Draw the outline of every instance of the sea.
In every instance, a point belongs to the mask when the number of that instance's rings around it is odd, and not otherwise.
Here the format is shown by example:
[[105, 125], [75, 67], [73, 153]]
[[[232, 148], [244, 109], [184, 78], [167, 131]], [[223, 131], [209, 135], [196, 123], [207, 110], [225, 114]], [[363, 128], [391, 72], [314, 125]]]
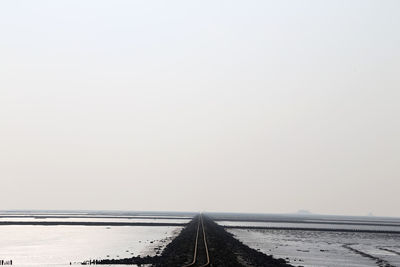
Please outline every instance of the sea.
[[[87, 260], [128, 258], [134, 256], [152, 256], [160, 254], [167, 244], [178, 235], [183, 227], [197, 213], [155, 212], [76, 211], [1, 211], [0, 216], [0, 260], [13, 266], [64, 266], [79, 265]], [[294, 266], [330, 266], [334, 267], [345, 266], [400, 266], [400, 218], [390, 218], [367, 216], [363, 217], [345, 216], [251, 214], [208, 213], [210, 217], [245, 244], [266, 254], [285, 259]]]

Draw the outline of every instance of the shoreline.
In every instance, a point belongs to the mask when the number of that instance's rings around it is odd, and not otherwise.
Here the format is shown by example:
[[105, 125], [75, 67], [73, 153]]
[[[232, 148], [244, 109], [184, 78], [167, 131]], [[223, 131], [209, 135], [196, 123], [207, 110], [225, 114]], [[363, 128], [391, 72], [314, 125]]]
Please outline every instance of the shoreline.
[[[145, 222], [83, 222], [65, 221], [67, 222], [59, 221], [43, 221], [39, 222], [19, 221], [0, 221], [0, 226], [11, 226], [15, 225], [32, 226], [143, 226], [158, 227], [167, 226], [180, 227], [184, 227], [189, 223], [167, 223]], [[261, 230], [279, 230], [302, 231], [308, 231], [331, 232], [348, 232], [353, 233], [357, 232], [362, 233], [371, 233], [394, 234], [400, 234], [400, 231], [383, 230], [353, 229], [322, 228], [315, 228], [293, 227], [279, 227], [257, 226], [220, 226], [226, 229]]]

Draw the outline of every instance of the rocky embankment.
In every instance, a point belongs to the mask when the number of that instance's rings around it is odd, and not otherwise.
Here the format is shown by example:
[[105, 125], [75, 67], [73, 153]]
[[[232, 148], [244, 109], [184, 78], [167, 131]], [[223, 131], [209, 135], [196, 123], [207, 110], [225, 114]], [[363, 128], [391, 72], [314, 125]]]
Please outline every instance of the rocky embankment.
[[[279, 267], [286, 267], [291, 266], [283, 259], [276, 259], [269, 255], [264, 254], [245, 245], [235, 238], [222, 227], [217, 224], [209, 218], [203, 216], [205, 230], [208, 247], [210, 262], [209, 266], [231, 267], [238, 266], [250, 267], [251, 266], [270, 267], [274, 266]], [[199, 215], [192, 219], [175, 239], [169, 243], [160, 256], [150, 257], [135, 257], [123, 259], [113, 259], [97, 260], [95, 264], [151, 264], [156, 267], [177, 266], [183, 266], [193, 261], [194, 246], [199, 219]], [[203, 242], [199, 238], [197, 258], [201, 265], [206, 262], [205, 249]]]

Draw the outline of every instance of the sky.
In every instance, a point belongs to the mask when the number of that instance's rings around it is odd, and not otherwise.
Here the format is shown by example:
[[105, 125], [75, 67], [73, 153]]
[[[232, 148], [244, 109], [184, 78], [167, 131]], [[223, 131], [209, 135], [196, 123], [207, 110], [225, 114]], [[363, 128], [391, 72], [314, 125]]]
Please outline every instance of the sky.
[[343, 0], [333, 1], [108, 1], [99, 0], [26, 1], [8, 1], [0, 2], [0, 209], [76, 209], [127, 210], [206, 211], [288, 213], [304, 210], [322, 214], [400, 216], [400, 29], [400, 1]]

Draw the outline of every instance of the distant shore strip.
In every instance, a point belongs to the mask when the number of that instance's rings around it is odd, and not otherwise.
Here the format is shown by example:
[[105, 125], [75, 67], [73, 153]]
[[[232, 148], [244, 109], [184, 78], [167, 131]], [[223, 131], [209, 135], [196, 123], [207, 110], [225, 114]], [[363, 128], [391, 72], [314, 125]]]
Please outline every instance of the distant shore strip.
[[49, 226], [86, 226], [184, 226], [188, 223], [158, 223], [136, 222], [89, 222], [59, 221], [40, 221], [36, 222], [26, 221], [0, 221], [0, 226], [11, 225], [18, 225]]
[[[127, 222], [82, 222], [60, 221], [44, 221], [40, 222], [20, 221], [0, 221], [0, 226], [14, 225], [37, 226], [146, 226], [157, 227], [164, 226], [183, 227], [187, 225], [187, 223], [167, 223]], [[222, 226], [226, 229], [263, 230], [282, 230], [305, 231], [311, 231], [334, 232], [348, 232], [371, 233], [396, 234], [400, 234], [400, 231], [390, 230], [354, 229], [321, 228], [280, 227], [254, 226]]]
[[259, 230], [286, 230], [307, 231], [312, 231], [333, 232], [346, 232], [373, 233], [394, 234], [400, 234], [400, 229], [399, 231], [393, 230], [388, 230], [356, 229], [349, 229], [327, 228], [307, 228], [301, 227], [303, 228], [297, 227], [276, 227], [254, 226], [223, 226], [224, 228], [229, 229], [238, 229]]

